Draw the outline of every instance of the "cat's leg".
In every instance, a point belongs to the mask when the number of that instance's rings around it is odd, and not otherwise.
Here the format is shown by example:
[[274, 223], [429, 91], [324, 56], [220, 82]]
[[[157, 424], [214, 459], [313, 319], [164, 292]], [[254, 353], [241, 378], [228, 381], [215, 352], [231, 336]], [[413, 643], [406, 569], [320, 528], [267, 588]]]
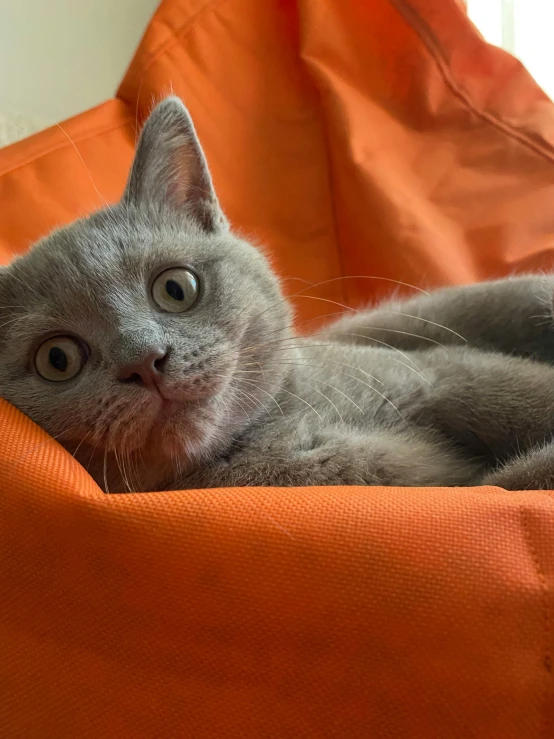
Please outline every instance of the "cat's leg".
[[554, 490], [554, 443], [550, 442], [534, 449], [527, 453], [520, 455], [500, 468], [485, 475], [480, 484], [496, 486], [509, 490]]
[[474, 349], [451, 348], [416, 353], [418, 364], [430, 379], [430, 385], [420, 390], [418, 396], [413, 395], [399, 408], [411, 422], [439, 430], [472, 457], [483, 459], [493, 469], [500, 462], [506, 462], [530, 451], [554, 437], [554, 366], [526, 359], [482, 352]]
[[431, 348], [437, 345], [468, 345], [488, 350], [523, 356], [533, 356], [544, 361], [554, 361], [554, 277], [537, 275], [518, 277], [460, 287], [445, 288], [426, 295], [419, 295], [408, 300], [385, 303], [371, 310], [348, 314], [323, 332], [334, 340], [350, 343], [372, 343], [378, 346], [388, 345], [403, 350]]
[[479, 478], [479, 466], [464, 457], [441, 439], [417, 430], [412, 434], [382, 432], [378, 430], [365, 434], [332, 427], [326, 430], [292, 429], [286, 424], [283, 436], [271, 434], [223, 462], [218, 462], [179, 480], [175, 487], [182, 488], [265, 486], [287, 487], [296, 486], [330, 486], [335, 485], [434, 486], [441, 485], [458, 486], [470, 484]]

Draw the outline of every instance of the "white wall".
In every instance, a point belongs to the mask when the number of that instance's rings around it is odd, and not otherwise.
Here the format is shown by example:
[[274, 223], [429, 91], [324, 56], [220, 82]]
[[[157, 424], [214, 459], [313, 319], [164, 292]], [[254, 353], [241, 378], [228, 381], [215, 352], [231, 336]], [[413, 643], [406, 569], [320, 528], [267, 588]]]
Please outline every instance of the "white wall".
[[468, 0], [468, 13], [486, 39], [491, 43], [505, 48], [519, 58], [549, 96], [554, 99], [554, 0]]
[[0, 0], [0, 114], [21, 113], [53, 122], [59, 121], [94, 105], [113, 95], [151, 16], [158, 4], [158, 0]]

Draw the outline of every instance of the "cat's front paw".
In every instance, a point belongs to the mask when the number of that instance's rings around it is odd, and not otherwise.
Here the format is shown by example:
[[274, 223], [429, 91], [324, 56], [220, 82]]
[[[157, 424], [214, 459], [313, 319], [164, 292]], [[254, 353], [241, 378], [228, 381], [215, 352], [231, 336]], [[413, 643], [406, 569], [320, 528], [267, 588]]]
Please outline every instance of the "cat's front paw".
[[536, 490], [554, 490], [554, 443], [550, 443], [542, 447], [531, 451], [509, 462], [499, 469], [487, 474], [482, 480], [482, 484], [499, 487], [513, 491]]
[[371, 441], [367, 438], [350, 437], [323, 432], [314, 434], [310, 441], [310, 447], [300, 452], [295, 460], [295, 465], [305, 471], [309, 470], [312, 481], [307, 484], [316, 485], [374, 485], [387, 484], [383, 477], [378, 475], [374, 465], [370, 460], [372, 456], [371, 451]]

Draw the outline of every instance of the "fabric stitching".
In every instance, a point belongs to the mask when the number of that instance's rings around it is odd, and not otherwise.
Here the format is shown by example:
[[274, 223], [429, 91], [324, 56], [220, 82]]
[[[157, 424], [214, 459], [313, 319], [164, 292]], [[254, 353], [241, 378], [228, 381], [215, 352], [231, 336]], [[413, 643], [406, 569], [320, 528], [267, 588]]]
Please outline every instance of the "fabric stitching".
[[471, 100], [468, 92], [457, 83], [450, 74], [449, 66], [445, 56], [442, 52], [440, 43], [430, 27], [417, 11], [403, 0], [388, 0], [403, 18], [406, 23], [418, 36], [422, 41], [433, 60], [434, 60], [444, 82], [453, 95], [462, 103], [467, 110], [506, 135], [550, 162], [554, 164], [554, 149], [546, 142], [542, 145], [532, 140], [529, 135], [518, 129], [508, 122], [491, 113], [479, 109]]
[[[526, 542], [532, 559], [541, 594], [541, 605], [543, 625], [543, 657], [542, 664], [548, 676], [552, 678], [553, 662], [550, 646], [552, 635], [552, 618], [549, 605], [549, 588], [548, 581], [541, 567], [541, 562], [534, 543], [528, 520], [528, 508], [522, 503], [519, 510]], [[545, 679], [542, 691], [542, 709], [541, 736], [545, 739], [549, 736], [547, 707], [550, 703], [553, 681], [551, 679], [549, 684]]]

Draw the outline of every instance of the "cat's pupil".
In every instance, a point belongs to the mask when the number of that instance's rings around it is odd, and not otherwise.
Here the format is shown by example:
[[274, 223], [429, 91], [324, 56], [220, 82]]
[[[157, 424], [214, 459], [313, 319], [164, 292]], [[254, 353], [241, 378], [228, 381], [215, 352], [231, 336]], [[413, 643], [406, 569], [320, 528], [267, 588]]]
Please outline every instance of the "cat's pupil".
[[171, 298], [177, 301], [183, 301], [185, 296], [182, 288], [176, 281], [172, 280], [167, 280], [165, 284], [166, 291]]
[[67, 371], [68, 361], [66, 353], [62, 349], [58, 347], [52, 347], [49, 352], [49, 361], [52, 367], [58, 371], [63, 373]]

